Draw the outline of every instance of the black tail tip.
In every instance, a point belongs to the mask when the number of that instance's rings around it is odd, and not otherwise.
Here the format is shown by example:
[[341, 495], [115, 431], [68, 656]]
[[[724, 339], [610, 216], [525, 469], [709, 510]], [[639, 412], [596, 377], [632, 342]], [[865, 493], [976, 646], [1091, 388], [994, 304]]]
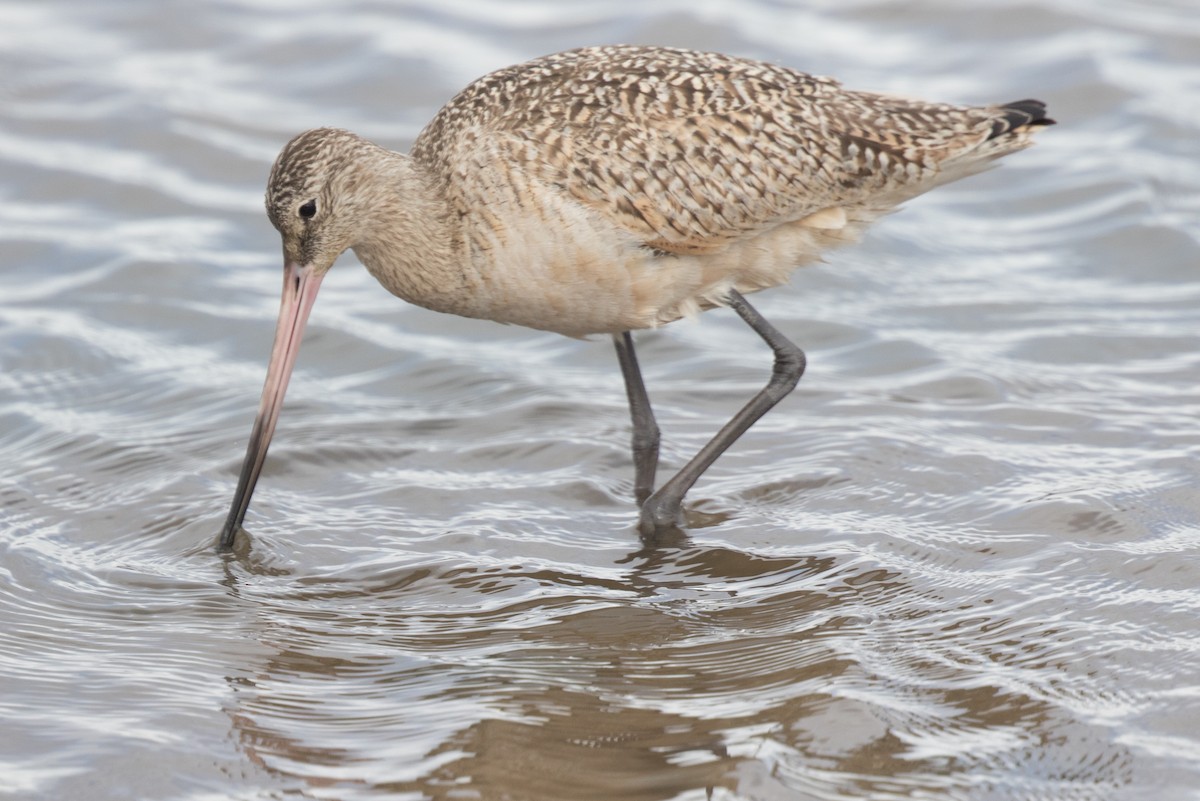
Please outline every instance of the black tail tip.
[[1022, 126], [1046, 126], [1055, 124], [1055, 120], [1046, 116], [1046, 103], [1033, 99], [1025, 99], [998, 105], [997, 109], [1001, 115], [993, 121], [992, 133], [989, 138], [995, 138]]

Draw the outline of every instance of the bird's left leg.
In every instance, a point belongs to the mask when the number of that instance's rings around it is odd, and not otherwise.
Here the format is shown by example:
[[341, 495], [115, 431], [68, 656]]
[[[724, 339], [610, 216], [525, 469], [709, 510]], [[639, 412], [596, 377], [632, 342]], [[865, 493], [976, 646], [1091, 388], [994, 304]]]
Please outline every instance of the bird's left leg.
[[632, 448], [635, 465], [635, 497], [639, 508], [653, 492], [659, 451], [660, 434], [640, 371], [633, 345], [631, 333], [627, 331], [621, 334], [612, 334], [626, 387], [633, 425]]
[[773, 350], [775, 358], [771, 379], [676, 475], [669, 480], [642, 505], [639, 524], [642, 535], [649, 536], [679, 525], [682, 521], [682, 498], [708, 467], [754, 423], [795, 388], [806, 367], [806, 357], [801, 349], [785, 337], [753, 308], [736, 290], [730, 290], [727, 303]]

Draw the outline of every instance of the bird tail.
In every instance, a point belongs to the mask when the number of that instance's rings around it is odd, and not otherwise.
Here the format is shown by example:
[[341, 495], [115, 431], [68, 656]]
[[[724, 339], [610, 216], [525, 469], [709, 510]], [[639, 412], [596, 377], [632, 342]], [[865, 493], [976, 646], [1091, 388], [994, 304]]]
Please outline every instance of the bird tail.
[[997, 159], [1030, 146], [1033, 142], [1033, 134], [1043, 127], [1055, 124], [1054, 120], [1047, 117], [1046, 104], [1039, 100], [1027, 99], [976, 109], [986, 112], [991, 119], [991, 128], [985, 137], [976, 140], [941, 162], [938, 176], [933, 182], [921, 187], [921, 193], [937, 185], [951, 182], [989, 169]]
[[1013, 133], [1025, 133], [1035, 127], [1053, 125], [1055, 121], [1047, 116], [1045, 102], [1032, 99], [1026, 99], [998, 105], [995, 109], [997, 114], [992, 123], [992, 131], [988, 139], [992, 140]]

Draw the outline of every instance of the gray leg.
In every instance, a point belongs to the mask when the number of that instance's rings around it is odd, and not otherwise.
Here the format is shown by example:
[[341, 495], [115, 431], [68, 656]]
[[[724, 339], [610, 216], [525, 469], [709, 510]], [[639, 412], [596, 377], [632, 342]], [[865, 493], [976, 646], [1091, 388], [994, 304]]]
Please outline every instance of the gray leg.
[[682, 523], [681, 505], [683, 497], [710, 465], [755, 422], [794, 389], [806, 367], [806, 358], [802, 350], [786, 338], [753, 308], [738, 292], [730, 290], [727, 303], [774, 351], [775, 359], [772, 375], [768, 383], [672, 478], [668, 481], [642, 505], [639, 528], [643, 535], [652, 535], [662, 530], [678, 526]]
[[638, 365], [630, 331], [622, 334], [614, 334], [613, 338], [626, 386], [633, 426], [632, 448], [635, 465], [635, 498], [640, 507], [653, 492], [659, 450], [660, 434]]

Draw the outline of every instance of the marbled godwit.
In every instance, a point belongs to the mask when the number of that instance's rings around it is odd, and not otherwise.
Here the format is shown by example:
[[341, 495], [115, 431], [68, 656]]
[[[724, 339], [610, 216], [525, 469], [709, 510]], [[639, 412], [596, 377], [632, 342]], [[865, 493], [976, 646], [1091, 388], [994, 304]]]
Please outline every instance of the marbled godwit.
[[[613, 336], [631, 407], [636, 494], [643, 534], [679, 524], [683, 496], [717, 457], [796, 385], [805, 367], [805, 354], [758, 314], [742, 295], [786, 282], [791, 272], [832, 246], [851, 241], [876, 217], [935, 186], [983, 170], [991, 160], [1027, 146], [1034, 128], [1050, 124], [1043, 103], [1031, 99], [979, 108], [930, 103], [843, 89], [838, 82], [755, 61], [677, 49], [613, 46], [559, 53], [489, 74], [469, 86], [443, 107], [416, 139], [409, 155], [390, 152], [347, 131], [323, 128], [302, 133], [284, 147], [272, 169], [266, 196], [267, 214], [282, 236], [285, 262], [281, 309], [262, 399], [220, 546], [231, 547], [262, 467], [306, 322], [322, 279], [340, 254], [350, 248], [387, 290], [410, 302], [435, 310], [581, 337], [602, 332]], [[771, 380], [672, 478], [654, 491], [659, 432], [640, 374], [630, 333], [724, 304], [732, 308], [775, 352]]]

